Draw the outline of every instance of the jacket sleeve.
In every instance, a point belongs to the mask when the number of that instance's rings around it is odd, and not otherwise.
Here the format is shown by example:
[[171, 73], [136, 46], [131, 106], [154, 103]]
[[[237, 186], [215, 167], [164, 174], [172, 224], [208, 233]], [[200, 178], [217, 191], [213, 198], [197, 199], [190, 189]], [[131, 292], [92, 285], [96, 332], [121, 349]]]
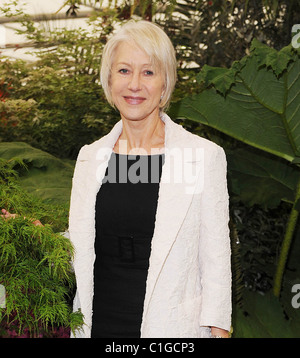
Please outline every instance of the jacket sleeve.
[[[89, 158], [86, 152], [86, 147], [83, 147], [78, 156], [74, 172], [71, 196], [70, 204], [69, 227], [69, 231], [70, 239], [74, 248], [73, 266], [76, 277], [77, 290], [74, 302], [74, 311], [80, 308], [84, 316], [85, 325], [83, 326], [84, 336], [88, 336], [91, 324], [93, 275], [92, 276], [94, 257], [94, 231], [87, 228], [93, 228], [94, 213], [89, 208], [89, 203], [90, 199], [87, 188], [88, 186], [87, 179], [88, 175], [87, 170], [87, 166]], [[78, 333], [76, 336], [80, 336]]]
[[200, 321], [200, 326], [213, 326], [224, 329], [229, 331], [231, 326], [231, 256], [229, 226], [229, 200], [227, 186], [227, 166], [224, 150], [217, 145], [208, 159], [205, 155], [205, 167], [203, 191], [201, 197], [201, 219], [199, 252], [201, 275], [202, 297], [202, 303]]

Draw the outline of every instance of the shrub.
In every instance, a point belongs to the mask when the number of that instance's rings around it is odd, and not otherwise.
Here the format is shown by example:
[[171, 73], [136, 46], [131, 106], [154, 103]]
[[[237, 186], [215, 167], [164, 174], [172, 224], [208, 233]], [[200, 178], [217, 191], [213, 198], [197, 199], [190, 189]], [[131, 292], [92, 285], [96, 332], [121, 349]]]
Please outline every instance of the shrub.
[[[71, 260], [73, 249], [70, 241], [60, 233], [53, 230], [54, 225], [58, 230], [65, 226], [65, 222], [59, 218], [61, 211], [58, 207], [47, 205], [40, 200], [22, 191], [19, 186], [15, 169], [16, 161], [5, 161], [1, 159], [0, 164], [0, 206], [19, 214], [16, 218], [7, 219], [1, 218], [0, 235], [0, 284], [5, 287], [6, 295], [5, 305], [0, 310], [0, 325], [3, 337], [8, 336], [29, 336], [33, 337], [65, 335], [82, 324], [82, 316], [80, 312], [72, 312], [71, 303], [75, 286], [75, 276], [72, 269]], [[40, 219], [43, 217], [45, 221], [45, 226], [36, 226], [32, 224], [32, 218]], [[47, 217], [52, 218], [51, 225], [47, 221]], [[10, 199], [11, 194], [15, 200]], [[57, 210], [57, 215], [52, 215]], [[39, 217], [34, 215], [38, 213]]]

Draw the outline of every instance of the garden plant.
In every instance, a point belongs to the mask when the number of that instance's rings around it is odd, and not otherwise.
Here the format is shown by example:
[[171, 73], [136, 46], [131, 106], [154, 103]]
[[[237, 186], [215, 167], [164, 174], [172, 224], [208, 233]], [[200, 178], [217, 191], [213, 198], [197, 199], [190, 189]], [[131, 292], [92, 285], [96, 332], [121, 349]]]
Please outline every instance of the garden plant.
[[[72, 313], [71, 303], [76, 285], [71, 263], [72, 249], [70, 242], [63, 234], [67, 229], [69, 200], [75, 161], [80, 147], [92, 142], [107, 133], [120, 117], [107, 103], [99, 79], [99, 66], [103, 47], [108, 37], [122, 21], [132, 18], [143, 18], [157, 23], [165, 29], [175, 46], [178, 60], [178, 81], [169, 111], [170, 116], [178, 123], [195, 133], [214, 141], [226, 150], [231, 219], [233, 286], [233, 337], [300, 337], [300, 312], [291, 305], [293, 285], [300, 283], [300, 235], [298, 215], [300, 208], [300, 77], [299, 48], [291, 47], [291, 26], [300, 22], [299, 1], [267, 0], [259, 2], [250, 0], [226, 1], [187, 1], [110, 1], [107, 7], [97, 0], [83, 1], [65, 0], [66, 16], [76, 16], [82, 5], [89, 5], [92, 9], [88, 19], [89, 29], [53, 29], [44, 21], [36, 22], [22, 10], [17, 1], [9, 1], [0, 7], [3, 14], [19, 21], [18, 33], [24, 34], [35, 48], [36, 62], [29, 62], [0, 58], [0, 207], [18, 215], [15, 219], [4, 220], [0, 216], [0, 283], [5, 289], [5, 308], [0, 300], [0, 337], [68, 337], [71, 330], [82, 325], [83, 319], [79, 311]], [[32, 219], [39, 219], [45, 226], [33, 226]], [[56, 11], [61, 14], [63, 7]]]

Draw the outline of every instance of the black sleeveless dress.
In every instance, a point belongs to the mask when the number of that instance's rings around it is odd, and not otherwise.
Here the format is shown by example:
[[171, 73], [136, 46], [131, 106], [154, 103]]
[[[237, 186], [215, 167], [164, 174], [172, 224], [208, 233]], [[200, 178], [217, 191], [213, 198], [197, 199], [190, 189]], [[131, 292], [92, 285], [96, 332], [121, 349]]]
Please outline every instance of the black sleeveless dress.
[[164, 154], [156, 155], [128, 155], [118, 154], [113, 152], [109, 161], [106, 173], [96, 199], [96, 229], [95, 248], [96, 258], [94, 266], [94, 289], [92, 331], [92, 338], [139, 338], [140, 334], [147, 276], [157, 205], [159, 185], [164, 158]]

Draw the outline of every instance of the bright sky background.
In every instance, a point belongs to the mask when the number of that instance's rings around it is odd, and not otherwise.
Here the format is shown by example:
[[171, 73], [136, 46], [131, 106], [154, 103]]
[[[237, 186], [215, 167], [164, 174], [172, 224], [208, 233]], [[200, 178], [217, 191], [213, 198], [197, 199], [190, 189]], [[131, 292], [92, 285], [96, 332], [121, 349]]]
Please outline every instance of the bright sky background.
[[[15, 29], [19, 28], [21, 24], [10, 22], [1, 23], [4, 17], [3, 12], [0, 11], [0, 58], [3, 56], [8, 56], [14, 58], [21, 58], [30, 61], [34, 60], [33, 56], [25, 53], [33, 49], [28, 47], [22, 48], [12, 47], [12, 45], [24, 44], [28, 41], [25, 36], [18, 35], [15, 33]], [[58, 11], [65, 2], [65, 0], [19, 0], [20, 7], [24, 10], [25, 13], [32, 15], [53, 14]], [[47, 26], [50, 26], [54, 28], [79, 28], [77, 27], [86, 28], [86, 19], [82, 18], [77, 19], [77, 18], [70, 17], [67, 19], [47, 21]], [[81, 5], [79, 9], [79, 13], [91, 11], [92, 8]], [[60, 10], [59, 14], [64, 14], [68, 10], [69, 6], [66, 6]], [[0, 6], [7, 1], [4, 0], [0, 0]]]

